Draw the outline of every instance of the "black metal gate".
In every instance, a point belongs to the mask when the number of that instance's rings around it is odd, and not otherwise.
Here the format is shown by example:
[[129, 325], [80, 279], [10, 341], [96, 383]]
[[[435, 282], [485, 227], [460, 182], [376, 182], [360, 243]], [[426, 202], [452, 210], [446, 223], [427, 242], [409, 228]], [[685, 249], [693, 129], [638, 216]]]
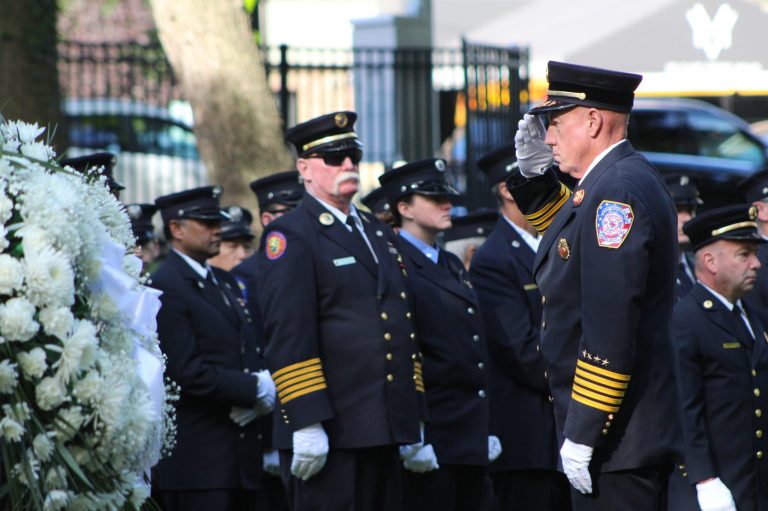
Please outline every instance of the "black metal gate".
[[462, 50], [466, 75], [464, 92], [467, 99], [466, 110], [466, 187], [465, 192], [467, 204], [475, 208], [482, 206], [495, 207], [493, 200], [483, 174], [476, 168], [475, 161], [484, 154], [502, 145], [513, 141], [518, 122], [528, 102], [528, 53], [526, 48], [502, 48], [473, 44], [463, 41]]
[[[450, 178], [466, 195], [466, 207], [492, 206], [492, 198], [474, 164], [476, 158], [513, 138], [521, 110], [521, 101], [527, 102], [527, 49], [489, 47], [464, 42], [462, 48], [396, 48], [310, 49], [287, 47], [264, 48], [262, 53], [268, 79], [286, 126], [335, 110], [356, 110], [360, 116], [356, 126], [365, 146], [365, 189], [375, 186], [375, 174], [399, 162], [432, 157], [442, 157], [449, 161]], [[181, 92], [160, 45], [115, 44], [91, 44], [60, 42], [59, 63], [62, 97], [70, 102], [108, 104], [120, 99], [120, 109], [146, 109], [149, 105], [168, 110], [171, 102], [181, 98]]]

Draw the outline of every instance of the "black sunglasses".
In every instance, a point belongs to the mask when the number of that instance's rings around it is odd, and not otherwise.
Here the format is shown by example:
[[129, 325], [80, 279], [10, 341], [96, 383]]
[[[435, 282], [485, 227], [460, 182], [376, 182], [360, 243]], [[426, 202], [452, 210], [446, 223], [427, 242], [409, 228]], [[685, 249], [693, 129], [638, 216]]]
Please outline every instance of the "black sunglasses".
[[353, 165], [359, 164], [363, 155], [362, 150], [358, 149], [349, 149], [349, 150], [325, 152], [311, 154], [305, 157], [308, 158], [322, 158], [325, 164], [329, 166], [341, 166], [347, 157], [349, 157]]

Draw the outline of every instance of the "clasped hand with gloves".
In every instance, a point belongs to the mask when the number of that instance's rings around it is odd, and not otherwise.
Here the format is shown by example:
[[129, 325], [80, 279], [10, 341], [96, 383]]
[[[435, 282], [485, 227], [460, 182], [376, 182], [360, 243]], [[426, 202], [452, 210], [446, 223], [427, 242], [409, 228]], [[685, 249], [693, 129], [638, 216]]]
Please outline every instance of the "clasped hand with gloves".
[[420, 441], [413, 444], [400, 446], [399, 450], [401, 459], [402, 459], [404, 468], [410, 471], [418, 473], [423, 473], [438, 469], [439, 465], [432, 444], [424, 444], [424, 424], [420, 423]]
[[541, 118], [537, 115], [525, 114], [518, 124], [518, 129], [514, 138], [516, 158], [522, 175], [527, 178], [533, 178], [541, 175], [554, 163], [552, 148], [544, 142], [546, 135], [546, 129]]
[[232, 407], [229, 416], [231, 420], [241, 427], [243, 427], [259, 417], [269, 413], [273, 410], [275, 403], [275, 385], [268, 370], [264, 369], [257, 372], [251, 373], [258, 380], [257, 387], [257, 401], [255, 406], [251, 409], [239, 407]]
[[702, 511], [736, 511], [736, 506], [731, 492], [723, 482], [718, 478], [714, 478], [696, 483], [697, 498], [699, 506]]
[[291, 467], [291, 473], [298, 478], [305, 481], [320, 471], [326, 463], [329, 447], [328, 437], [320, 423], [318, 423], [298, 430], [293, 433], [293, 453]]
[[589, 446], [573, 442], [566, 438], [561, 448], [560, 453], [563, 469], [571, 485], [578, 491], [583, 494], [587, 494], [592, 493], [592, 483], [591, 476], [589, 472], [589, 466], [593, 452], [593, 448]]

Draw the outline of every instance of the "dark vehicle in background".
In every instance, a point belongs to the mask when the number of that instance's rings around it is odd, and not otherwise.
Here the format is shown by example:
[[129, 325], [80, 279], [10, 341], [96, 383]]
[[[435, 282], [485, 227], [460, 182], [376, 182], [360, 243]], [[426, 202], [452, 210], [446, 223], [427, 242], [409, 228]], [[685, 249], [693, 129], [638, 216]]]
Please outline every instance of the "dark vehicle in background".
[[135, 101], [107, 98], [68, 98], [63, 101], [64, 125], [68, 139], [67, 158], [100, 151], [108, 151], [117, 154], [117, 164], [114, 170], [115, 178], [127, 187], [121, 194], [121, 200], [126, 203], [135, 202], [153, 203], [156, 197], [190, 188], [208, 184], [208, 173], [198, 154], [195, 136], [183, 105], [179, 105], [180, 114], [173, 116], [170, 109]]
[[628, 138], [635, 148], [640, 151], [664, 174], [686, 174], [693, 178], [699, 188], [704, 203], [701, 209], [709, 209], [744, 199], [735, 185], [742, 179], [761, 169], [768, 167], [768, 144], [756, 134], [744, 120], [724, 110], [702, 101], [679, 98], [637, 98], [631, 114], [628, 130]]

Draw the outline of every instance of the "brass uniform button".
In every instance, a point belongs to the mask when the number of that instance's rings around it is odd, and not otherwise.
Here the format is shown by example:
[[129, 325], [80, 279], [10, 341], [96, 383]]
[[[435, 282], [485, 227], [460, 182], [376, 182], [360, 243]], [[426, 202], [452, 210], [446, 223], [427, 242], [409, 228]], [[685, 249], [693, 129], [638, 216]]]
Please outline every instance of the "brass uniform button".
[[755, 433], [756, 438], [758, 438], [759, 439], [763, 437], [763, 431], [761, 430], [757, 430]]
[[474, 308], [470, 307], [467, 308], [467, 313], [471, 315], [474, 315], [475, 311]]
[[753, 368], [751, 371], [751, 375], [754, 377], [756, 377], [756, 372]]
[[540, 345], [537, 344], [536, 347], [536, 351], [539, 352], [540, 352]]
[[410, 335], [410, 338], [413, 340], [417, 339], [416, 338], [415, 332], [414, 334], [413, 331]]
[[607, 435], [608, 433], [608, 429], [603, 429], [602, 432], [603, 435]]
[[762, 416], [762, 412], [761, 409], [756, 409], [755, 412], [755, 416], [759, 418]]
[[611, 426], [612, 423], [609, 421], [608, 420], [605, 424], [605, 426], [606, 428]]
[[411, 319], [412, 315], [411, 312], [407, 312], [406, 314], [406, 318], [409, 319]]
[[614, 419], [614, 415], [613, 414], [609, 414], [608, 417], [609, 420], [613, 420]]
[[546, 297], [542, 295], [541, 300], [542, 305], [546, 304]]
[[391, 334], [388, 332], [384, 334], [384, 338], [386, 341], [390, 341], [392, 338]]
[[404, 301], [406, 298], [406, 294], [403, 290], [400, 294], [400, 296]]
[[477, 367], [481, 370], [485, 369], [484, 368], [484, 364], [483, 362], [479, 362], [477, 365]]
[[388, 314], [386, 312], [382, 312], [380, 316], [382, 320], [386, 321], [388, 318]]
[[548, 399], [551, 403], [552, 402], [554, 401], [554, 397], [550, 395], [549, 394]]
[[762, 459], [763, 455], [763, 451], [757, 451], [756, 455], [757, 459]]
[[760, 390], [759, 388], [755, 388], [753, 392], [755, 397], [760, 397]]
[[386, 378], [389, 383], [390, 381], [390, 383], [394, 381], [394, 376], [392, 374], [388, 374]]
[[389, 361], [391, 361], [393, 360], [393, 356], [392, 353], [387, 353], [386, 355], [386, 359]]
[[481, 390], [478, 391], [478, 396], [481, 398], [485, 398], [486, 393], [485, 392], [485, 391], [481, 389]]
[[546, 330], [546, 321], [542, 321], [542, 329], [545, 330]]

